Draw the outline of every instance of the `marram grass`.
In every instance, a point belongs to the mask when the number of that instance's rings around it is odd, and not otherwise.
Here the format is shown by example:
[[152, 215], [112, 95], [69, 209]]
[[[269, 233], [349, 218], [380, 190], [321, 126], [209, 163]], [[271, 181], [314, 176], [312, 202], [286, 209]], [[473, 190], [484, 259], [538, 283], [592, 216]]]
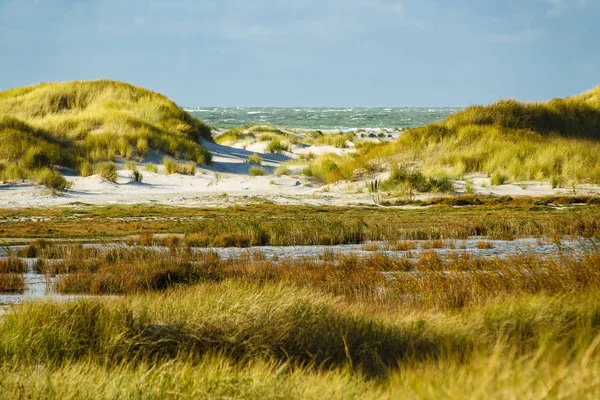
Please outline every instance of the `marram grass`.
[[425, 175], [437, 177], [446, 175], [458, 178], [468, 173], [483, 172], [494, 178], [494, 184], [532, 180], [551, 181], [561, 181], [569, 184], [586, 183], [600, 183], [600, 86], [584, 94], [563, 99], [556, 99], [543, 103], [521, 103], [514, 100], [505, 100], [486, 106], [472, 106], [449, 117], [443, 121], [408, 130], [394, 142], [385, 144], [366, 144], [357, 148], [357, 153], [352, 157], [327, 156], [318, 158], [306, 170], [326, 183], [342, 180], [352, 180], [373, 177], [375, 173], [389, 168], [393, 165], [406, 165], [417, 166]]
[[449, 399], [572, 398], [597, 398], [600, 388], [597, 371], [600, 366], [598, 319], [600, 300], [596, 292], [582, 291], [555, 296], [541, 294], [491, 300], [486, 304], [449, 313], [373, 307], [313, 291], [282, 285], [230, 282], [222, 284], [207, 284], [167, 292], [112, 299], [94, 299], [55, 303], [27, 303], [0, 317], [0, 383], [3, 397], [66, 398], [323, 398], [398, 398]]
[[36, 170], [60, 165], [72, 168], [86, 176], [90, 171], [90, 164], [109, 161], [118, 156], [128, 159], [136, 158], [141, 161], [150, 149], [161, 151], [173, 157], [188, 160], [199, 164], [210, 163], [211, 155], [201, 144], [201, 140], [211, 140], [210, 127], [192, 117], [167, 98], [157, 93], [121, 82], [99, 80], [58, 83], [44, 83], [0, 92], [0, 173], [0, 179], [5, 181], [30, 178]]

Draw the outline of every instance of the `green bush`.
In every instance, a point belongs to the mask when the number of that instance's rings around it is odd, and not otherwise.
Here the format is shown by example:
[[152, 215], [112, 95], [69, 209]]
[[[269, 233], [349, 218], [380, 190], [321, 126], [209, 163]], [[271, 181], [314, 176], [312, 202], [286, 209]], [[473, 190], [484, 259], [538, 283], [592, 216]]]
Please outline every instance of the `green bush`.
[[115, 164], [111, 162], [109, 162], [99, 163], [96, 169], [97, 174], [103, 178], [111, 182], [116, 182], [117, 178], [117, 169]]
[[46, 187], [57, 190], [66, 190], [72, 188], [72, 182], [67, 181], [60, 173], [56, 171], [51, 169], [45, 168], [38, 173], [36, 181], [39, 184], [45, 185]]

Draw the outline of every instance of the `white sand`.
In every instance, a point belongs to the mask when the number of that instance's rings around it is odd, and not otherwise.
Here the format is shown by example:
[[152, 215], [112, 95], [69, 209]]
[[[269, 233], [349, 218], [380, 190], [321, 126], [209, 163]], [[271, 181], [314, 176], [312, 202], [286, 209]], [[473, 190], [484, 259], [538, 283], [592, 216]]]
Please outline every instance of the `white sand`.
[[[195, 176], [175, 174], [166, 176], [161, 162], [162, 154], [151, 153], [138, 167], [143, 175], [143, 183], [130, 182], [130, 171], [124, 170], [124, 162], [118, 162], [118, 179], [116, 183], [109, 182], [97, 176], [83, 177], [76, 176], [72, 171], [65, 171], [66, 178], [74, 183], [71, 190], [55, 194], [44, 187], [30, 183], [0, 184], [0, 207], [44, 207], [82, 203], [98, 205], [113, 204], [133, 204], [142, 203], [187, 206], [205, 206], [209, 207], [265, 201], [283, 204], [346, 205], [374, 205], [376, 199], [366, 191], [365, 182], [342, 183], [325, 186], [314, 185], [300, 174], [301, 167], [290, 168], [294, 176], [274, 176], [273, 172], [277, 166], [303, 153], [323, 154], [329, 152], [340, 154], [353, 151], [353, 148], [341, 149], [330, 146], [294, 146], [291, 153], [281, 154], [265, 153], [266, 142], [258, 142], [241, 149], [242, 145], [224, 146], [212, 143], [206, 143], [207, 148], [213, 153], [213, 164], [209, 167], [198, 167]], [[492, 187], [486, 175], [471, 175], [470, 179], [479, 194], [519, 196], [541, 196], [559, 194], [600, 194], [600, 187], [593, 185], [580, 185], [575, 188], [552, 189], [548, 183], [530, 182], [521, 185], [511, 184]], [[252, 153], [256, 153], [263, 159], [262, 166], [268, 172], [266, 176], [251, 177], [247, 174], [251, 166], [246, 160]], [[158, 173], [145, 172], [143, 168], [146, 162], [154, 162], [160, 168]], [[466, 181], [456, 181], [457, 193], [464, 193]], [[415, 196], [422, 199], [439, 195], [427, 194]]]

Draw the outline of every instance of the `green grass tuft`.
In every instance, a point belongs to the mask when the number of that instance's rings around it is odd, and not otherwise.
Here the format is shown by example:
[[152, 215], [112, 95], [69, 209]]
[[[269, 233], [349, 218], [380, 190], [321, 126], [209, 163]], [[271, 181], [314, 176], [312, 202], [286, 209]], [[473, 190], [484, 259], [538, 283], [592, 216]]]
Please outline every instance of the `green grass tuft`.
[[115, 164], [111, 162], [104, 162], [97, 165], [96, 170], [97, 174], [101, 177], [111, 182], [116, 182], [117, 178], [117, 169]]
[[267, 174], [266, 170], [264, 168], [257, 166], [251, 166], [249, 170], [249, 175], [252, 176], [263, 176]]
[[46, 168], [40, 171], [37, 176], [36, 181], [39, 184], [41, 184], [49, 188], [57, 190], [66, 190], [72, 188], [72, 182], [67, 181], [60, 173], [54, 170]]
[[283, 143], [279, 138], [275, 137], [276, 138], [271, 139], [267, 146], [266, 147], [266, 151], [270, 153], [282, 153], [286, 151], [289, 151], [289, 145]]
[[256, 164], [260, 165], [262, 163], [262, 159], [261, 158], [258, 154], [254, 153], [248, 157], [247, 160], [248, 163]]
[[144, 166], [144, 170], [148, 172], [157, 173], [158, 173], [158, 168], [155, 164], [151, 163], [148, 163]]
[[172, 174], [177, 173], [177, 162], [174, 160], [170, 158], [166, 157], [163, 158], [163, 163], [165, 170], [165, 174], [168, 175]]

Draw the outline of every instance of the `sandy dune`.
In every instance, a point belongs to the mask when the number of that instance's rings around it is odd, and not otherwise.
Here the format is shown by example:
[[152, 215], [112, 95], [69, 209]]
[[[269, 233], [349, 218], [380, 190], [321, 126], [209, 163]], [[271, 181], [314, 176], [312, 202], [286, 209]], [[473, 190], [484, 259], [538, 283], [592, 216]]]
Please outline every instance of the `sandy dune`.
[[[283, 204], [346, 205], [374, 205], [376, 199], [366, 191], [365, 182], [355, 182], [324, 186], [315, 185], [298, 173], [299, 169], [291, 168], [292, 176], [277, 176], [272, 173], [281, 163], [296, 158], [299, 154], [312, 152], [317, 155], [329, 152], [344, 153], [354, 149], [341, 149], [330, 146], [294, 146], [291, 153], [281, 154], [265, 153], [266, 142], [257, 142], [242, 148], [242, 144], [227, 146], [211, 143], [205, 144], [213, 154], [213, 165], [198, 168], [195, 176], [177, 174], [165, 175], [161, 164], [162, 153], [151, 153], [138, 167], [143, 173], [143, 183], [132, 182], [129, 176], [131, 172], [124, 169], [124, 161], [117, 162], [118, 178], [115, 184], [97, 176], [81, 177], [69, 170], [63, 171], [68, 180], [73, 181], [73, 188], [69, 191], [56, 194], [41, 186], [28, 183], [0, 184], [0, 207], [44, 207], [82, 203], [98, 205], [111, 204], [132, 204], [143, 203], [188, 206], [228, 206], [233, 204], [266, 201]], [[579, 185], [575, 188], [552, 189], [548, 182], [530, 182], [497, 186], [491, 186], [488, 178], [484, 175], [473, 175], [469, 177], [477, 193], [495, 195], [526, 196], [540, 196], [558, 194], [600, 194], [600, 187], [593, 185]], [[251, 177], [248, 173], [251, 165], [245, 160], [254, 153], [260, 155], [267, 175]], [[154, 162], [158, 167], [158, 173], [145, 172], [143, 168], [146, 162]], [[466, 181], [455, 181], [457, 193], [464, 193]], [[434, 193], [414, 196], [420, 198], [435, 197]], [[379, 179], [385, 179], [387, 174], [380, 174]]]

